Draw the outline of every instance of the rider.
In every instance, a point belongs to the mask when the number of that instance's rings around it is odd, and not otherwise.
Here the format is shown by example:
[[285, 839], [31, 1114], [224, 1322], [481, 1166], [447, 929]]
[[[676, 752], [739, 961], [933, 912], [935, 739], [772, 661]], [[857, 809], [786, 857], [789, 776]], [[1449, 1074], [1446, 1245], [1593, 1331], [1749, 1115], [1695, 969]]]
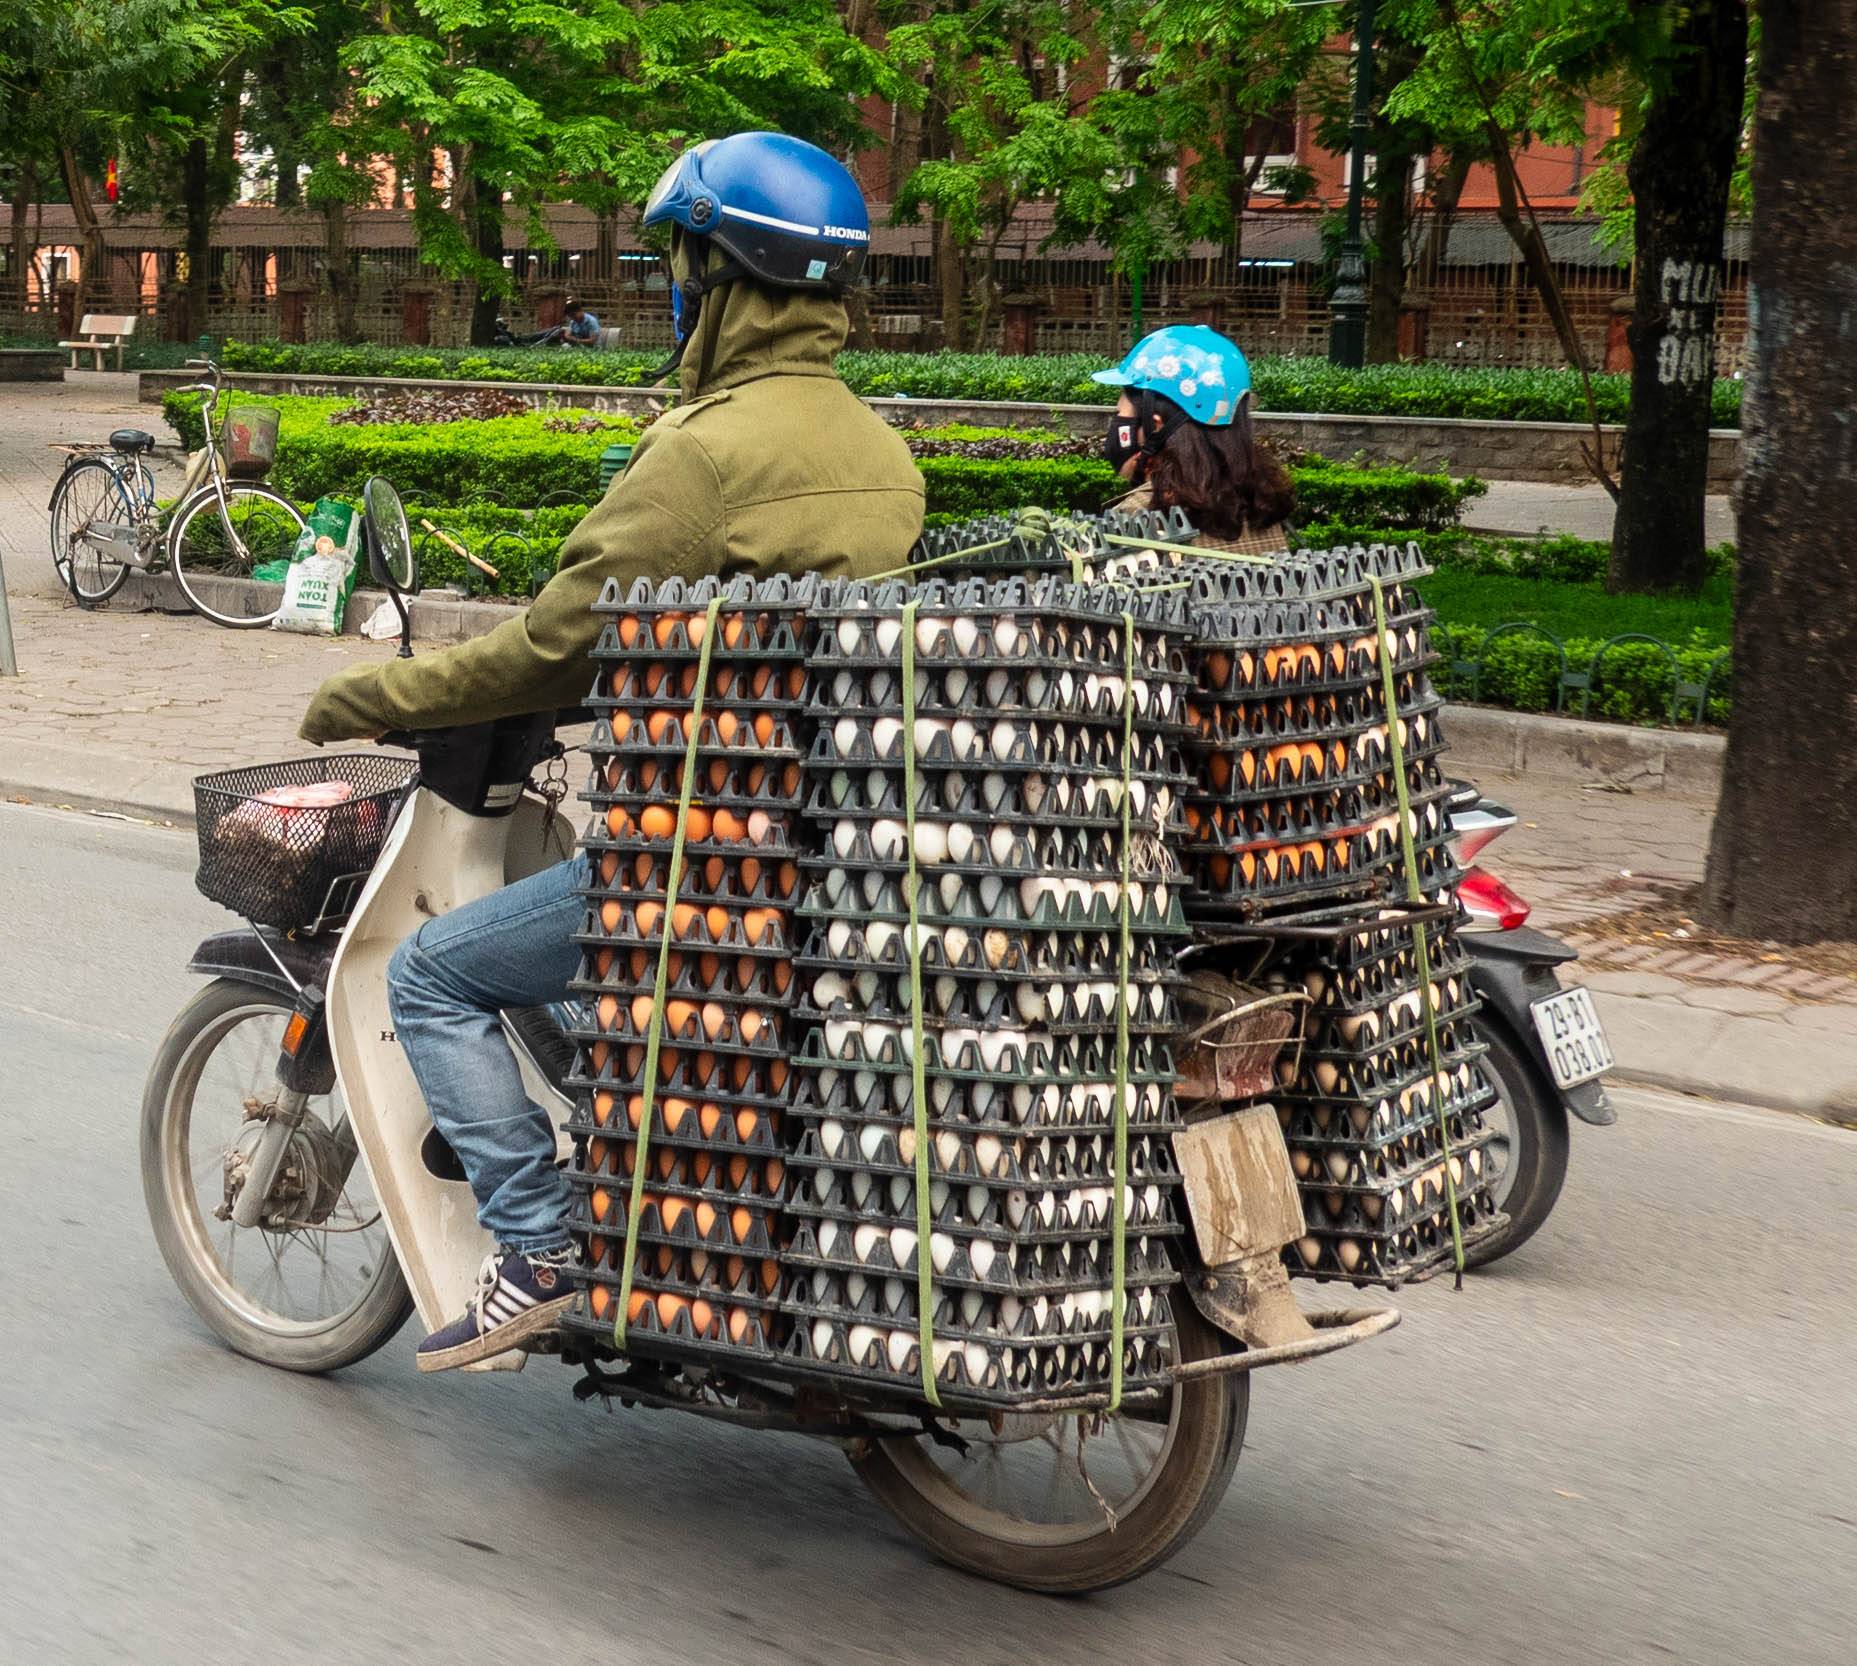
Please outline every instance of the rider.
[[[670, 226], [673, 316], [683, 401], [646, 431], [624, 473], [563, 544], [559, 571], [525, 613], [474, 641], [426, 656], [351, 667], [322, 685], [301, 725], [303, 738], [320, 743], [477, 722], [578, 704], [587, 694], [599, 621], [590, 609], [607, 580], [805, 571], [858, 578], [900, 565], [921, 530], [924, 487], [904, 442], [837, 379], [833, 360], [849, 333], [843, 294], [858, 280], [868, 245], [868, 213], [853, 176], [824, 150], [785, 135], [752, 132], [694, 146], [662, 175], [646, 204], [644, 224]], [[577, 857], [426, 923], [397, 949], [388, 970], [391, 1015], [434, 1119], [470, 1177], [481, 1223], [498, 1241], [464, 1314], [419, 1345], [419, 1368], [439, 1371], [490, 1357], [552, 1326], [567, 1298], [567, 1193], [549, 1115], [527, 1098], [497, 1014], [562, 1001], [579, 962], [571, 937], [584, 915], [585, 857]]]
[[1198, 530], [1200, 546], [1261, 555], [1286, 549], [1295, 493], [1285, 469], [1254, 440], [1250, 417], [1251, 373], [1242, 351], [1230, 340], [1204, 325], [1162, 327], [1137, 343], [1118, 367], [1093, 373], [1093, 381], [1124, 389], [1105, 439], [1104, 455], [1123, 477], [1137, 484], [1113, 505], [1125, 509], [1181, 507]]

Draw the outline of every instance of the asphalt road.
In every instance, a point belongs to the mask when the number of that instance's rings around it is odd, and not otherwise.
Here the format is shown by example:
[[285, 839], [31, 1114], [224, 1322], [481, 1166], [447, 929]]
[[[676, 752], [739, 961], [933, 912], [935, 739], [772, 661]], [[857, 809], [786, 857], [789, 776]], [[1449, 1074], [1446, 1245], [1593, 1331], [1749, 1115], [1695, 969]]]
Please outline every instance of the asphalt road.
[[170, 1286], [143, 1213], [135, 1148], [140, 1082], [161, 1032], [190, 990], [185, 954], [221, 917], [192, 890], [188, 835], [0, 803], [0, 1187], [7, 1252], [0, 1314], [0, 1661], [46, 1666], [274, 1659], [313, 1662], [908, 1662], [1507, 1662], [1823, 1663], [1848, 1659], [1857, 1626], [1857, 1254], [1851, 1238], [1857, 1135], [1774, 1114], [1625, 1091], [1617, 1129], [1577, 1130], [1566, 1196], [1541, 1239], [1458, 1294], [1442, 1284], [1400, 1294], [1408, 1321], [1381, 1341], [1256, 1382], [1249, 1441], [1224, 1507], [1170, 1566], [1134, 1586], [1078, 1602], [1029, 1598], [938, 1567], [888, 1523], [834, 1451], [791, 1437], [743, 1434], [660, 1413], [607, 1414], [572, 1402], [565, 1374], [541, 1361], [519, 1376], [423, 1378], [412, 1369], [413, 1327], [364, 1365], [324, 1381], [273, 1373], [221, 1349]]

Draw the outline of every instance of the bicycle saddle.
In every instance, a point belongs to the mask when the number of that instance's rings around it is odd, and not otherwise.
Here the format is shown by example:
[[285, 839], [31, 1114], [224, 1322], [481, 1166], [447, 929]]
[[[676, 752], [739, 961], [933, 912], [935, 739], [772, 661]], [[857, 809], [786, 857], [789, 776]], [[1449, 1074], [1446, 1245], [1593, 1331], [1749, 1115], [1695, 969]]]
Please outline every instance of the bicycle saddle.
[[109, 443], [112, 449], [128, 454], [153, 450], [155, 443], [154, 437], [143, 431], [125, 428], [113, 432], [110, 436]]

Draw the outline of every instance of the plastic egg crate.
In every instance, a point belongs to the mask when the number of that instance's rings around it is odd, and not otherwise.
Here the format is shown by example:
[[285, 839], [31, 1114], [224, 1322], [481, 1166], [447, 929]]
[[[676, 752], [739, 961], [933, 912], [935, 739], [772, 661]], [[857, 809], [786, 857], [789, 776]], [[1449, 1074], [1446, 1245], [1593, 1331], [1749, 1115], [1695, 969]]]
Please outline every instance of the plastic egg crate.
[[[1006, 1408], [1027, 1398], [1101, 1392], [1110, 1379], [1112, 1341], [1109, 1312], [1114, 1293], [1106, 1286], [1053, 1298], [984, 1297], [968, 1291], [935, 1320], [930, 1346], [933, 1374], [943, 1401]], [[823, 1274], [795, 1280], [796, 1298], [787, 1304], [792, 1324], [789, 1357], [824, 1376], [851, 1376], [863, 1388], [886, 1382], [901, 1394], [919, 1393], [922, 1373], [920, 1331], [912, 1311], [884, 1314], [847, 1306], [849, 1279]], [[1124, 1291], [1124, 1387], [1135, 1388], [1166, 1379], [1165, 1342], [1173, 1320], [1169, 1299], [1161, 1290], [1130, 1285]], [[807, 1301], [796, 1299], [803, 1285]]]
[[[619, 740], [657, 711], [687, 712], [693, 708], [699, 665], [697, 658], [654, 657], [649, 659], [620, 659], [601, 666], [587, 705], [619, 729], [614, 719], [620, 714], [631, 719]], [[763, 660], [751, 665], [712, 655], [705, 706], [730, 708], [748, 716], [786, 711], [797, 705], [806, 692], [804, 663]]]
[[[994, 1290], [1049, 1288], [1054, 1280], [1106, 1277], [1112, 1262], [1113, 1184], [1007, 1190], [947, 1181], [931, 1181], [929, 1251], [936, 1280]], [[788, 1259], [796, 1264], [814, 1260], [875, 1274], [917, 1275], [921, 1253], [911, 1177], [875, 1176], [856, 1170], [791, 1173], [786, 1207], [792, 1232]], [[1157, 1172], [1135, 1178], [1131, 1156], [1131, 1179], [1123, 1195], [1128, 1238], [1174, 1236], [1180, 1229], [1173, 1197], [1179, 1178]], [[823, 1172], [830, 1183], [829, 1195], [820, 1199], [817, 1178]], [[864, 1198], [859, 1204], [853, 1189], [853, 1175]]]
[[1313, 1090], [1313, 1081], [1277, 1094], [1274, 1101], [1290, 1145], [1371, 1154], [1413, 1138], [1429, 1139], [1436, 1130], [1441, 1102], [1446, 1126], [1466, 1128], [1494, 1102], [1494, 1091], [1477, 1061], [1483, 1050], [1479, 1046], [1442, 1053], [1436, 1082], [1428, 1059], [1371, 1089], [1329, 1096]]
[[[995, 1032], [1034, 1024], [1057, 1034], [1114, 1030], [1121, 987], [1110, 960], [1043, 977], [974, 976], [948, 972], [922, 974], [922, 1001], [925, 1025], [974, 1027]], [[856, 965], [840, 970], [829, 957], [807, 956], [801, 972], [814, 974], [807, 995], [801, 1021], [850, 1020], [909, 1022], [913, 1005], [912, 974]], [[1171, 1034], [1179, 1027], [1172, 973], [1153, 971], [1129, 978], [1126, 998], [1131, 1032]]]
[[607, 580], [591, 611], [607, 619], [591, 655], [600, 665], [636, 661], [695, 662], [702, 646], [708, 602], [721, 596], [717, 639], [711, 646], [711, 665], [747, 664], [750, 668], [771, 661], [801, 661], [807, 656], [799, 634], [805, 615], [816, 600], [821, 585], [816, 575], [776, 575], [762, 580], [704, 578], [692, 581], [677, 577], [661, 581], [640, 578], [625, 586], [617, 579]]
[[[1438, 1162], [1395, 1195], [1409, 1200], [1424, 1180], [1426, 1203], [1409, 1202], [1395, 1211], [1393, 1196], [1371, 1198], [1325, 1193], [1341, 1197], [1339, 1219], [1327, 1220], [1325, 1203], [1310, 1204], [1305, 1190], [1304, 1214], [1311, 1230], [1284, 1250], [1291, 1273], [1320, 1281], [1345, 1280], [1356, 1285], [1377, 1284], [1392, 1288], [1431, 1277], [1454, 1261], [1449, 1202], [1443, 1187], [1443, 1162]], [[1457, 1187], [1459, 1228], [1466, 1249], [1503, 1222], [1487, 1185], [1474, 1181]], [[1452, 1173], [1470, 1174], [1465, 1159], [1454, 1159], [1460, 1165]], [[1362, 1211], [1370, 1205], [1380, 1214], [1377, 1223]], [[1468, 1154], [1482, 1160], [1480, 1147]]]
[[[804, 784], [798, 761], [778, 762], [745, 758], [725, 751], [698, 758], [692, 792], [693, 804], [727, 809], [743, 820], [756, 811], [778, 813], [797, 809]], [[598, 747], [582, 798], [597, 810], [617, 805], [636, 811], [655, 804], [674, 809], [680, 797], [684, 773], [684, 757], [642, 753], [622, 745]], [[747, 838], [745, 828], [732, 836]]]
[[[766, 857], [739, 850], [694, 854], [687, 852], [679, 883], [679, 937], [685, 921], [713, 940], [707, 904], [720, 903], [730, 914], [769, 909], [784, 919], [808, 893], [802, 866], [797, 860]], [[598, 918], [598, 929], [608, 936], [640, 934], [654, 943], [662, 930], [662, 908], [667, 896], [669, 849], [625, 852], [597, 848], [598, 841], [590, 842], [591, 879], [583, 892]], [[685, 909], [698, 908], [702, 922], [692, 921]]]
[[[986, 828], [989, 852], [997, 863], [1008, 859], [1011, 840], [1037, 828], [1121, 829], [1123, 786], [1120, 768], [1095, 770], [1068, 760], [1053, 769], [1025, 770], [965, 769], [923, 765], [916, 773], [916, 811], [919, 819], [976, 821]], [[892, 763], [813, 770], [804, 808], [812, 819], [829, 822], [841, 816], [901, 821], [906, 814], [904, 781]], [[1129, 788], [1130, 815], [1133, 825], [1171, 830], [1178, 822], [1179, 789], [1186, 777], [1167, 771], [1133, 775]], [[991, 830], [1004, 827], [1004, 848]]]
[[[1073, 1134], [1101, 1132], [1113, 1128], [1114, 1090], [1112, 1075], [1054, 1071], [1042, 1077], [961, 1068], [935, 1070], [924, 1083], [937, 1127], [966, 1132]], [[790, 1103], [795, 1116], [913, 1125], [913, 1074], [895, 1064], [823, 1064], [809, 1057], [796, 1075]], [[1140, 1037], [1132, 1038], [1126, 1105], [1131, 1130], [1170, 1133], [1178, 1124], [1171, 1088], [1173, 1077], [1164, 1050]], [[950, 1049], [951, 1058], [972, 1061], [975, 1052]], [[946, 1040], [925, 1035], [925, 1047]]]
[[[782, 1273], [777, 1260], [664, 1244], [643, 1248], [635, 1264], [627, 1330], [627, 1352], [701, 1353], [712, 1349], [721, 1354], [772, 1353], [783, 1345], [787, 1331], [780, 1304]], [[580, 1290], [565, 1327], [609, 1341], [617, 1314], [622, 1278], [623, 1240], [591, 1230], [582, 1239], [583, 1262], [572, 1274]]]
[[[993, 871], [976, 875], [945, 871], [922, 875], [917, 913], [921, 923], [945, 930], [958, 927], [972, 932], [1120, 930], [1120, 878], [1039, 875], [1017, 878]], [[898, 923], [907, 921], [906, 876], [900, 866], [878, 865], [855, 869], [827, 857], [802, 861], [813, 881], [799, 910], [802, 917], [831, 919], [847, 910]], [[1132, 931], [1177, 936], [1188, 930], [1177, 883], [1135, 879], [1128, 888]]]
[[[845, 916], [809, 903], [798, 912], [811, 927], [797, 960], [809, 974], [812, 1006], [827, 1015], [838, 1002], [862, 1005], [878, 993], [878, 985], [864, 979], [863, 973], [892, 974], [910, 970], [912, 944], [925, 977], [949, 976], [984, 981], [1051, 983], [1096, 981], [1119, 962], [1119, 935], [1112, 927], [1093, 931], [1008, 931], [998, 927], [975, 928], [920, 918], [913, 938], [905, 915], [877, 913]], [[1130, 977], [1144, 983], [1163, 982], [1173, 976], [1175, 956], [1162, 935], [1140, 929], [1132, 934]]]

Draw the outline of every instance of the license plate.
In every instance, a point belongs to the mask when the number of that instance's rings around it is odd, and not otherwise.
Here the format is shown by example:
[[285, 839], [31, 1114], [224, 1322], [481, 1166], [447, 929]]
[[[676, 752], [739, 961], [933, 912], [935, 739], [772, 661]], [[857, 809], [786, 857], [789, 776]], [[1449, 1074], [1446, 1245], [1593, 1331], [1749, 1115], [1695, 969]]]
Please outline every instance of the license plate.
[[1532, 1004], [1532, 1016], [1556, 1083], [1563, 1090], [1597, 1078], [1616, 1064], [1602, 1024], [1588, 990], [1574, 986]]

